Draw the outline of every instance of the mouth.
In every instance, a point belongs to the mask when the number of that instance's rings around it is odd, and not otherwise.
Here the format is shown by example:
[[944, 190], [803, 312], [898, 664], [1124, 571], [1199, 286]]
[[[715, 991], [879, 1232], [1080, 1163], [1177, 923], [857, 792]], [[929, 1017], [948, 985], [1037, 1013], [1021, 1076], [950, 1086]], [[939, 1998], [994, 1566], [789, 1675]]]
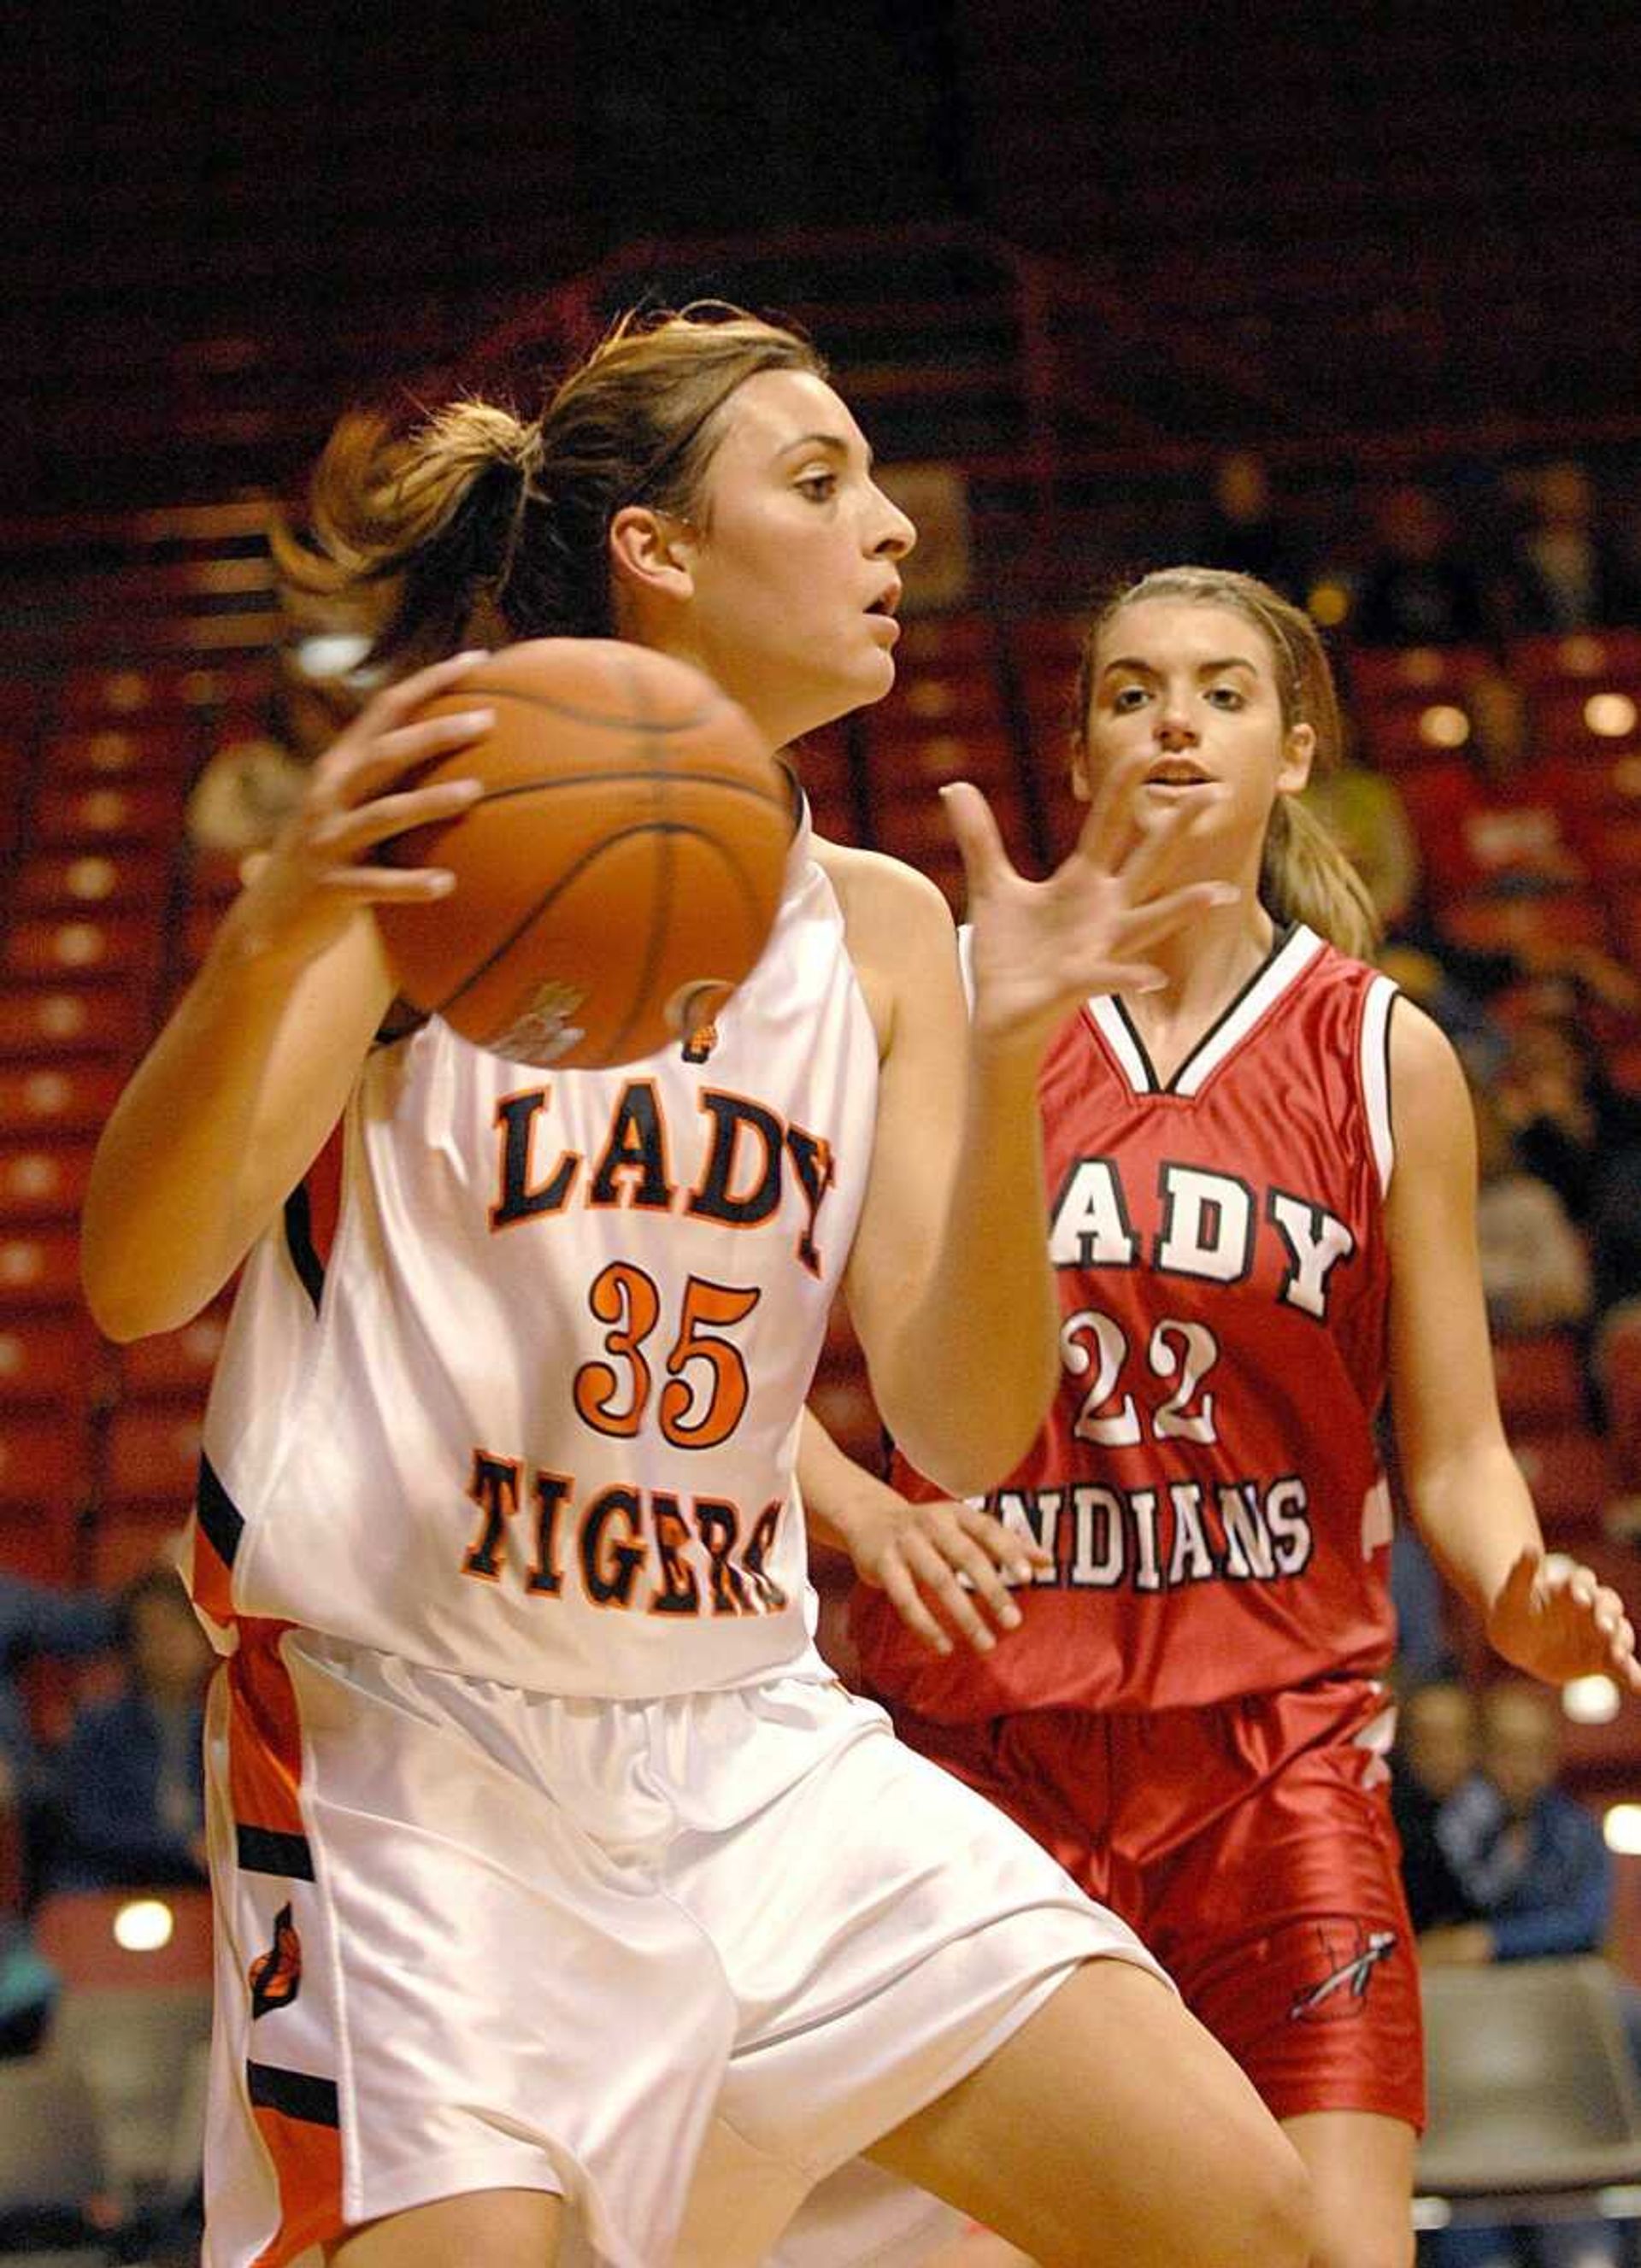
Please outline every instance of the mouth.
[[1169, 760], [1157, 763], [1147, 771], [1143, 784], [1147, 787], [1173, 791], [1184, 791], [1212, 784], [1210, 777], [1198, 765], [1181, 760]]
[[902, 587], [899, 577], [891, 579], [864, 610], [873, 617], [893, 621], [901, 599]]

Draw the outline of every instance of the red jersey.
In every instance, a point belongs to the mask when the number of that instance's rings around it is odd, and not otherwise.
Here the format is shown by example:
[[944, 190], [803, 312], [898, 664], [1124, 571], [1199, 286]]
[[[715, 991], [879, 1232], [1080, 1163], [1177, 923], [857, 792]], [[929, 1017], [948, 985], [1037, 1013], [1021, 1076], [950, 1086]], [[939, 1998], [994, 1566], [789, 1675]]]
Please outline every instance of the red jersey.
[[[1053, 1409], [1028, 1457], [985, 1504], [1009, 1525], [1040, 1540], [1054, 1559], [1020, 1598], [1026, 1620], [990, 1655], [933, 1656], [905, 1628], [882, 1591], [857, 1587], [852, 1620], [864, 1673], [874, 1690], [922, 1716], [954, 1723], [1047, 1706], [1137, 1710], [1203, 1705], [1291, 1686], [1326, 1672], [1380, 1669], [1394, 1644], [1387, 1580], [1391, 1510], [1374, 1435], [1387, 1381], [1388, 1265], [1382, 1211], [1392, 1166], [1387, 1045], [1393, 984], [1299, 926], [1278, 939], [1268, 961], [1167, 1083], [1160, 1083], [1120, 1001], [1099, 998], [1066, 1025], [1049, 1049], [1040, 1087], [1064, 1375]], [[907, 1494], [927, 1500], [940, 1492], [903, 1465], [895, 1477]]]

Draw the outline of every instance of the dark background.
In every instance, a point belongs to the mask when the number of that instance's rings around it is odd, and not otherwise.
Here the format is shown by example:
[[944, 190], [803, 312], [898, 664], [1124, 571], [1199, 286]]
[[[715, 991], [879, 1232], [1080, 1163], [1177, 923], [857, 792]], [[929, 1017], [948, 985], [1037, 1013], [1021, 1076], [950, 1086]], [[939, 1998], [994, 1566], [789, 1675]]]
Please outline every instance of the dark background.
[[[231, 494], [290, 472], [346, 395], [441, 368], [503, 322], [532, 338], [531, 309], [566, 280], [597, 269], [607, 298], [710, 289], [797, 310], [884, 403], [886, 454], [1019, 454], [1046, 413], [1065, 457], [1181, 463], [1231, 440], [1255, 441], [1303, 465], [1399, 447], [1616, 446], [1641, 434], [1636, 386], [1641, 188], [1641, 14], [1602, 4], [1240, 6], [950, 0], [892, 7], [855, 0], [591, 0], [582, 7], [107, 8], [53, 4], [6, 17], [11, 114], [0, 188], [0, 412], [9, 434], [10, 512]], [[882, 372], [931, 372], [911, 415]], [[555, 353], [554, 319], [541, 322], [539, 363]], [[774, 238], [761, 257], [719, 240]], [[1023, 354], [1022, 290], [1036, 327]]]

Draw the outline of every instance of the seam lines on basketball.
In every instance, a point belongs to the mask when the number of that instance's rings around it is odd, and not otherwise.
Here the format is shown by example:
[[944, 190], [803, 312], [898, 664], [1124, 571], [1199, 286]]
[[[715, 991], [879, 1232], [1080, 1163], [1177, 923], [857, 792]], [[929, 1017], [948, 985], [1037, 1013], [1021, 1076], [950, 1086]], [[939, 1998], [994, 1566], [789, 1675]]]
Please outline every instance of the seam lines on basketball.
[[709, 829], [697, 824], [671, 821], [647, 821], [602, 839], [574, 863], [492, 949], [431, 1012], [444, 1016], [504, 957], [532, 926], [600, 857], [636, 836], [657, 832], [695, 836], [710, 846], [731, 869], [755, 905], [759, 891], [743, 861]]
[[653, 721], [634, 717], [585, 711], [562, 700], [507, 686], [497, 686], [477, 677], [463, 681], [460, 696], [464, 700], [476, 694], [487, 699], [512, 701], [543, 711], [566, 720], [614, 732], [633, 733], [644, 737], [664, 736], [694, 730], [717, 716], [727, 703], [721, 698], [701, 711], [681, 718]]
[[[657, 775], [651, 767], [639, 767], [629, 770], [545, 774], [487, 789], [477, 799], [477, 806], [518, 795], [588, 785], [623, 785], [651, 782]], [[784, 792], [776, 794], [751, 781], [709, 771], [693, 770], [671, 775], [685, 784], [715, 787], [746, 795], [787, 814], [790, 810], [790, 796]]]

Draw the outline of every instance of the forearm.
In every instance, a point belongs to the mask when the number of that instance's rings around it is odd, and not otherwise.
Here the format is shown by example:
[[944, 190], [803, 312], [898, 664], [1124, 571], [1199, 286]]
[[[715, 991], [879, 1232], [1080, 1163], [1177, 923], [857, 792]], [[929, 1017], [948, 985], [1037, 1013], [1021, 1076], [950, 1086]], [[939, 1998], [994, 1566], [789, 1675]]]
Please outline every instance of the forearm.
[[894, 1491], [844, 1453], [813, 1413], [806, 1409], [799, 1439], [797, 1474], [807, 1533], [814, 1543], [852, 1556], [862, 1526], [872, 1513], [901, 1502]]
[[977, 1494], [996, 1484], [1026, 1454], [1048, 1410], [1058, 1380], [1057, 1311], [1048, 1256], [1041, 1134], [1036, 1096], [1037, 1052], [975, 1047], [971, 1053], [962, 1138], [941, 1237], [887, 1360], [872, 1376], [889, 1428], [912, 1463], [956, 1496]]
[[98, 1145], [82, 1223], [82, 1269], [88, 1301], [102, 1329], [120, 1340], [179, 1327], [214, 1296], [303, 1173], [335, 1122], [384, 1004], [385, 986], [373, 975], [374, 938], [350, 934], [320, 959], [296, 968], [240, 938], [231, 916], [199, 975], [122, 1094]]
[[1527, 1483], [1503, 1438], [1481, 1448], [1461, 1448], [1407, 1476], [1409, 1499], [1422, 1535], [1444, 1577], [1483, 1616], [1497, 1599], [1508, 1573], [1524, 1551], [1543, 1550], [1541, 1528]]

